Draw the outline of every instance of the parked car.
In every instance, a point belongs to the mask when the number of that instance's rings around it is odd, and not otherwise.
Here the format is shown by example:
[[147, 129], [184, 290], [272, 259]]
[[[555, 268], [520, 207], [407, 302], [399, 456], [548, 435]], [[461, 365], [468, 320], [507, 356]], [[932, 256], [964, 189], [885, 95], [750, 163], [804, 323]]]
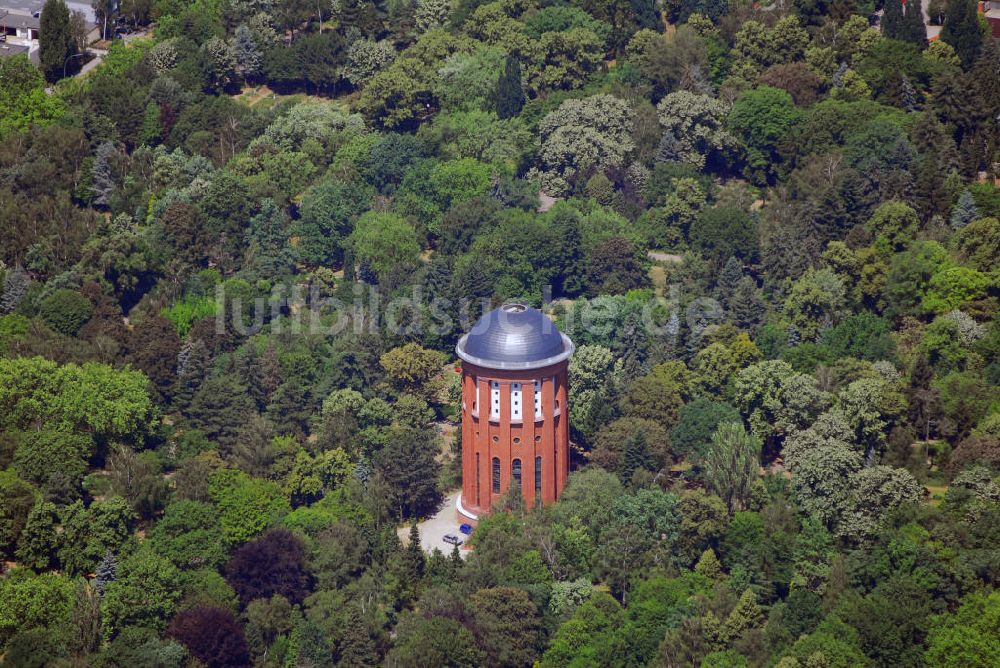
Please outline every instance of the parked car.
[[460, 525], [459, 529], [461, 533], [467, 536], [471, 535], [473, 528], [472, 526], [466, 523]]
[[463, 541], [457, 536], [453, 534], [445, 534], [443, 538], [444, 542], [457, 546], [463, 545]]

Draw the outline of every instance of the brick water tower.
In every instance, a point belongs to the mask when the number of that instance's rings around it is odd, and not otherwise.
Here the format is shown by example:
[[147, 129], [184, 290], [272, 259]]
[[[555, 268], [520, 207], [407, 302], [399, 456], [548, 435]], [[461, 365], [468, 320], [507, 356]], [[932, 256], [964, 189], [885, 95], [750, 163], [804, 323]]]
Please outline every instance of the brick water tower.
[[559, 331], [551, 320], [538, 310], [519, 304], [507, 304], [482, 316], [470, 332], [459, 340], [455, 350], [462, 361], [462, 491], [457, 504], [460, 514], [475, 520], [506, 492], [511, 484], [519, 485], [527, 507], [556, 501], [565, 486], [569, 470], [568, 361], [575, 348], [569, 337]]

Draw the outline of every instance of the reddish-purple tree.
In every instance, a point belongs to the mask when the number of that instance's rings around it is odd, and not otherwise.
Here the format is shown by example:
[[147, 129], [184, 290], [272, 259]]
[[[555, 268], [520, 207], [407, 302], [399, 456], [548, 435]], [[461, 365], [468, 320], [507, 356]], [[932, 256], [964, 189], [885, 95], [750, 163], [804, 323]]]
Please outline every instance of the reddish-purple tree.
[[300, 540], [288, 530], [275, 529], [237, 549], [226, 567], [226, 578], [237, 593], [243, 606], [258, 598], [269, 598], [277, 593], [294, 603], [301, 603], [311, 590], [312, 578], [305, 565], [306, 557], [304, 548]]
[[222, 608], [210, 607], [196, 607], [179, 613], [172, 621], [167, 631], [167, 635], [184, 645], [193, 656], [211, 668], [221, 668], [246, 666], [250, 664], [249, 652], [243, 629], [230, 611]]

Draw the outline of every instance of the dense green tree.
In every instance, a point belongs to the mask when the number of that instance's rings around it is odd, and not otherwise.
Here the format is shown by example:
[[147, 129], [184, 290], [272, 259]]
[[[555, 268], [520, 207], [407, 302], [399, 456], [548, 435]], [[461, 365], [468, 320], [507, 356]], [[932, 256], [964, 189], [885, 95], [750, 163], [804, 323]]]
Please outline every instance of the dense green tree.
[[381, 284], [391, 287], [397, 281], [401, 280], [402, 274], [411, 271], [416, 262], [420, 248], [415, 230], [407, 221], [397, 214], [368, 212], [359, 218], [348, 239], [356, 259], [375, 273]]
[[743, 94], [734, 104], [728, 115], [728, 124], [736, 136], [741, 138], [746, 149], [747, 173], [757, 183], [773, 182], [778, 172], [781, 160], [779, 150], [800, 115], [789, 93], [779, 89], [762, 86]]
[[512, 55], [508, 55], [503, 73], [498, 77], [495, 94], [495, 100], [497, 116], [502, 119], [516, 117], [524, 106], [525, 98], [521, 76], [521, 69], [519, 60]]
[[979, 56], [983, 38], [977, 15], [976, 6], [973, 2], [959, 0], [955, 2], [949, 2], [942, 30], [940, 36], [941, 40], [953, 47], [964, 69], [970, 68]]
[[457, 621], [443, 617], [428, 617], [410, 612], [401, 619], [397, 639], [387, 659], [390, 663], [403, 667], [417, 668], [428, 665], [447, 666], [451, 668], [471, 668], [484, 665], [485, 655], [478, 647], [471, 632]]
[[225, 561], [226, 555], [222, 532], [215, 509], [209, 504], [197, 501], [183, 500], [168, 505], [164, 511], [163, 517], [157, 522], [149, 537], [157, 552], [171, 560], [178, 568], [218, 567]]
[[140, 549], [119, 564], [116, 580], [107, 585], [101, 601], [101, 610], [103, 631], [106, 638], [112, 638], [128, 626], [144, 626], [156, 629], [163, 629], [176, 609], [180, 586], [180, 574], [172, 564], [149, 549]]
[[536, 607], [525, 590], [508, 587], [498, 587], [479, 591], [471, 596], [469, 603], [474, 613], [474, 622], [481, 638], [481, 646], [489, 658], [485, 666], [523, 666], [534, 662], [542, 648], [542, 624]]
[[19, 478], [13, 469], [0, 470], [0, 497], [4, 501], [0, 507], [0, 548], [7, 557], [13, 554], [31, 511], [35, 503], [35, 490], [27, 483]]
[[702, 460], [703, 475], [710, 490], [724, 500], [731, 511], [744, 509], [749, 500], [751, 484], [757, 477], [759, 468], [760, 442], [746, 432], [741, 423], [725, 422], [719, 424], [712, 436], [712, 440]]
[[883, 12], [880, 22], [880, 25], [883, 36], [887, 39], [898, 40], [902, 40], [904, 31], [904, 6], [901, 0], [887, 0], [884, 5]]
[[137, 517], [127, 502], [120, 497], [112, 497], [103, 501], [98, 501], [86, 507], [79, 501], [63, 508], [60, 514], [62, 529], [59, 539], [59, 561], [66, 572], [73, 574], [81, 574], [91, 572], [109, 551], [117, 551], [134, 529]]
[[924, 657], [926, 662], [942, 666], [986, 666], [995, 663], [1000, 656], [1000, 650], [990, 632], [1000, 606], [1000, 595], [995, 593], [989, 594], [974, 593], [964, 599], [960, 608], [952, 614], [944, 614], [934, 619], [927, 640], [927, 650]]
[[64, 76], [64, 69], [68, 59], [76, 55], [76, 45], [71, 32], [69, 8], [63, 0], [46, 0], [41, 13], [39, 26], [39, 39], [41, 64], [43, 72], [47, 81], [54, 82]]
[[218, 509], [221, 528], [226, 542], [231, 545], [250, 540], [281, 519], [289, 510], [288, 502], [279, 485], [270, 481], [254, 479], [237, 470], [231, 469], [224, 469], [213, 472], [209, 477], [208, 493]]
[[437, 440], [424, 430], [410, 427], [399, 427], [391, 429], [384, 449], [377, 454], [376, 467], [389, 487], [390, 505], [399, 518], [419, 516], [435, 508], [440, 498], [437, 481], [440, 464], [437, 459], [438, 451]]

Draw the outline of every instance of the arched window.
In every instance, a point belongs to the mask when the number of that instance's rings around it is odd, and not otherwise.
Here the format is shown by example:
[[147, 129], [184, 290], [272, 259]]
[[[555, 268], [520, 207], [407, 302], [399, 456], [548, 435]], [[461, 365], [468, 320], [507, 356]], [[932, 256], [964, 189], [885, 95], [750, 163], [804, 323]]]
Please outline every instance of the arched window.
[[512, 462], [512, 477], [515, 483], [519, 488], [521, 483], [522, 474], [521, 459], [513, 459]]
[[494, 457], [492, 460], [492, 491], [496, 494], [500, 493], [500, 478], [501, 466], [499, 458]]

